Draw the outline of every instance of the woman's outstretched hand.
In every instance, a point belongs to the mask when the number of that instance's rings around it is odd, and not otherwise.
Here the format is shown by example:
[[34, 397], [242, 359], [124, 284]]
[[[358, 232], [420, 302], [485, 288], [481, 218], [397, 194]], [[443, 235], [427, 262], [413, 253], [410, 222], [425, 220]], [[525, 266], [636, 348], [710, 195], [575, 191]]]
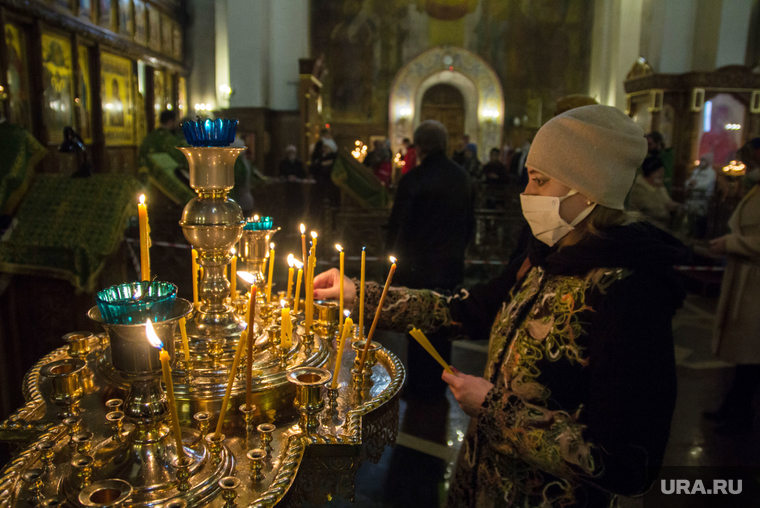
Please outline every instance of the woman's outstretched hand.
[[488, 393], [494, 385], [482, 377], [467, 375], [457, 371], [455, 374], [450, 374], [444, 371], [441, 378], [448, 384], [450, 389], [464, 412], [469, 416], [474, 417], [478, 415]]
[[[339, 300], [339, 288], [340, 272], [337, 268], [332, 268], [322, 273], [321, 273], [314, 278], [314, 298], [322, 300], [329, 299]], [[356, 298], [356, 289], [353, 281], [344, 275], [344, 304], [346, 309], [352, 309]]]

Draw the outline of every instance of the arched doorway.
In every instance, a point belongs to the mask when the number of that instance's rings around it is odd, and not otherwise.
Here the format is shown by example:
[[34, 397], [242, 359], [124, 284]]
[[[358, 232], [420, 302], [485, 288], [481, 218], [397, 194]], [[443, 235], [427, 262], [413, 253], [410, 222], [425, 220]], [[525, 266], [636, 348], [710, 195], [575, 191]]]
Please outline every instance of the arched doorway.
[[440, 122], [448, 129], [448, 154], [451, 155], [457, 143], [465, 133], [465, 106], [463, 94], [454, 86], [447, 84], [437, 84], [427, 89], [424, 93], [421, 103], [420, 121], [431, 120], [436, 120]]
[[477, 55], [460, 47], [447, 46], [433, 48], [421, 54], [406, 64], [397, 74], [391, 89], [389, 104], [389, 137], [394, 152], [398, 151], [404, 138], [412, 138], [414, 130], [422, 119], [422, 103], [427, 91], [441, 84], [445, 84], [459, 91], [463, 98], [464, 120], [463, 133], [469, 134], [470, 140], [479, 147], [478, 153], [481, 159], [487, 159], [488, 151], [494, 147], [500, 147], [503, 132], [504, 103], [501, 82], [492, 67]]

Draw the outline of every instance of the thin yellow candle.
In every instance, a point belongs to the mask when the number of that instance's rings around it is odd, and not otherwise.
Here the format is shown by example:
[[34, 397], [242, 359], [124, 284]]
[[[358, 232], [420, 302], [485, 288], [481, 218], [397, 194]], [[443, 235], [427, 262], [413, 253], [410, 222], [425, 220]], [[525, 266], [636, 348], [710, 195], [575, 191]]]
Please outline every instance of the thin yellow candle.
[[153, 346], [161, 349], [159, 356], [162, 367], [163, 378], [166, 389], [167, 399], [170, 411], [172, 427], [172, 432], [176, 445], [178, 458], [184, 458], [185, 452], [182, 443], [182, 436], [178, 418], [175, 399], [174, 395], [169, 353], [163, 349], [163, 344], [159, 337], [155, 334], [151, 321], [147, 319], [146, 324], [146, 335], [149, 341]]
[[198, 308], [199, 304], [199, 298], [198, 281], [199, 275], [198, 252], [194, 249], [192, 249], [192, 265], [193, 287], [193, 297], [194, 307]]
[[291, 348], [291, 339], [289, 331], [292, 325], [290, 318], [290, 311], [285, 300], [282, 300], [281, 303], [282, 307], [281, 314], [281, 343], [282, 347], [287, 348]]
[[300, 224], [301, 240], [302, 252], [302, 265], [306, 265], [307, 260], [306, 245], [305, 226], [302, 222], [302, 224]]
[[150, 238], [150, 231], [148, 221], [147, 207], [145, 203], [145, 196], [143, 193], [139, 199], [138, 210], [139, 224], [140, 246], [141, 278], [142, 281], [150, 281], [150, 258], [149, 254]]
[[[245, 347], [247, 334], [245, 333], [241, 333], [235, 356], [232, 364], [224, 398], [215, 432], [215, 438], [218, 439], [220, 437], [226, 412], [230, 398], [232, 389], [243, 351]], [[252, 327], [252, 322], [247, 325]]]
[[363, 247], [362, 249], [361, 262], [360, 282], [359, 309], [359, 336], [362, 337], [364, 336], [364, 303], [365, 281], [366, 250], [366, 247]]
[[[340, 244], [336, 244], [335, 247], [339, 252], [339, 259], [340, 257], [339, 266], [340, 277], [339, 282], [339, 316], [343, 317], [344, 305], [344, 268], [345, 254], [343, 249]], [[339, 332], [343, 333], [342, 332], [342, 322], [339, 326]]]
[[350, 317], [346, 317], [337, 347], [336, 362], [332, 380], [331, 387], [333, 389], [337, 388], [338, 377], [341, 367], [342, 356], [346, 338], [350, 332], [353, 322]]
[[366, 342], [360, 362], [360, 372], [363, 371], [366, 361], [370, 345], [384, 304], [391, 281], [396, 269], [396, 258], [391, 255], [390, 259], [392, 263], [383, 291], [381, 295], [374, 319], [367, 337]]
[[189, 362], [190, 357], [189, 348], [189, 343], [186, 328], [186, 317], [181, 317], [179, 321], [181, 335], [182, 339], [183, 347], [184, 358], [185, 362]]
[[296, 280], [296, 285], [294, 301], [294, 313], [298, 314], [300, 299], [300, 290], [302, 282], [303, 270], [303, 264], [296, 260], [295, 259], [294, 263], [298, 269]]
[[318, 235], [315, 231], [311, 231], [310, 234], [312, 238], [312, 249], [314, 253], [315, 254], [316, 254], [317, 240]]
[[236, 266], [237, 257], [236, 254], [236, 249], [233, 247], [231, 250], [231, 255], [232, 255], [230, 271], [231, 297], [234, 300], [236, 297], [237, 275]]
[[267, 295], [267, 302], [271, 302], [272, 281], [273, 275], [273, 271], [275, 255], [275, 245], [272, 241], [270, 244], [269, 268], [268, 271], [267, 292], [266, 297]]
[[289, 253], [287, 260], [289, 266], [288, 275], [288, 279], [286, 295], [286, 300], [289, 300], [290, 298], [293, 286], [294, 264], [295, 259], [293, 255]]
[[254, 331], [255, 324], [253, 318], [255, 315], [255, 309], [256, 295], [257, 291], [256, 287], [252, 283], [250, 293], [248, 315], [251, 317], [247, 331], [247, 354], [246, 377], [246, 409], [250, 410], [252, 406], [252, 377], [253, 371], [252, 367], [253, 363], [253, 353]]
[[309, 265], [307, 271], [306, 292], [305, 296], [306, 300], [306, 306], [305, 310], [306, 314], [306, 332], [310, 333], [313, 322], [313, 276], [315, 259], [313, 253], [309, 258]]
[[414, 327], [410, 333], [410, 334], [444, 369], [447, 373], [454, 374], [453, 370], [450, 367], [435, 349], [427, 338], [422, 331]]

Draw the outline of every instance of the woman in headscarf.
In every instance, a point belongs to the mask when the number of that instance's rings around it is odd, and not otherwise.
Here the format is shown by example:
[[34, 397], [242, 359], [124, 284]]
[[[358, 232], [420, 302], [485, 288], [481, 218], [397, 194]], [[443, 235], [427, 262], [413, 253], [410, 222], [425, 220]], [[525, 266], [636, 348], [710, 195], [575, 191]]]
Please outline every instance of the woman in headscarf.
[[[686, 249], [675, 238], [644, 222], [638, 222], [623, 209], [625, 199], [647, 150], [642, 130], [616, 108], [598, 105], [578, 108], [551, 119], [537, 134], [526, 163], [530, 179], [521, 197], [523, 212], [534, 234], [528, 250], [493, 281], [449, 295], [427, 290], [392, 288], [380, 313], [380, 326], [403, 332], [413, 325], [426, 332], [447, 331], [453, 338], [465, 335], [473, 339], [490, 338], [488, 361], [484, 376], [442, 374], [463, 410], [472, 417], [449, 492], [448, 507], [607, 507], [615, 505], [616, 495], [639, 496], [653, 484], [665, 450], [677, 391], [671, 320], [686, 295], [672, 265], [681, 261]], [[340, 276], [334, 268], [315, 279], [315, 297], [337, 297]], [[365, 292], [365, 312], [374, 313], [383, 287], [368, 282]], [[345, 284], [345, 302], [354, 303], [358, 291], [354, 284]]]

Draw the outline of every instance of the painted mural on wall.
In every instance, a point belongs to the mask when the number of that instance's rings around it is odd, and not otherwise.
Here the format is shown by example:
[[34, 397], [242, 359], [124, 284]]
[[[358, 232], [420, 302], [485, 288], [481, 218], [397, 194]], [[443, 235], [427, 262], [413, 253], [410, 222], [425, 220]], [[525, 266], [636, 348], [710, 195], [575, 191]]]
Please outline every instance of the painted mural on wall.
[[101, 58], [101, 84], [103, 120], [106, 144], [110, 146], [119, 145], [130, 145], [134, 144], [132, 84], [132, 64], [130, 60], [103, 52]]
[[326, 118], [334, 122], [354, 122], [386, 124], [388, 120], [388, 103], [391, 86], [400, 69], [419, 55], [436, 46], [451, 46], [463, 48], [481, 57], [496, 71], [504, 89], [506, 124], [516, 117], [521, 119], [537, 104], [542, 104], [544, 120], [551, 117], [556, 99], [571, 93], [587, 93], [593, 9], [590, 0], [337, 0], [329, 2], [312, 2], [312, 44], [315, 54], [325, 53], [327, 72], [323, 78], [328, 91], [324, 104]]

